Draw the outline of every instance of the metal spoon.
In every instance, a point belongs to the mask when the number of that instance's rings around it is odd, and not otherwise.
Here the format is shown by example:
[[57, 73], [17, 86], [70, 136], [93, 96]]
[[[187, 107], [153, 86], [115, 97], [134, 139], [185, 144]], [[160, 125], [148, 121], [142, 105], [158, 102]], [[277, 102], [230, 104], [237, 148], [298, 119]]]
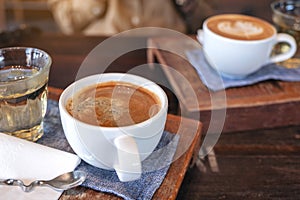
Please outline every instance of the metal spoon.
[[80, 185], [85, 181], [86, 177], [86, 173], [82, 171], [72, 171], [74, 172], [70, 172], [62, 174], [53, 179], [45, 181], [46, 180], [38, 180], [34, 181], [28, 185], [25, 185], [22, 180], [14, 179], [0, 179], [0, 185], [7, 185], [20, 186], [21, 188], [24, 192], [28, 192], [32, 191], [34, 187], [39, 186], [46, 186], [58, 191], [68, 190], [69, 189]]

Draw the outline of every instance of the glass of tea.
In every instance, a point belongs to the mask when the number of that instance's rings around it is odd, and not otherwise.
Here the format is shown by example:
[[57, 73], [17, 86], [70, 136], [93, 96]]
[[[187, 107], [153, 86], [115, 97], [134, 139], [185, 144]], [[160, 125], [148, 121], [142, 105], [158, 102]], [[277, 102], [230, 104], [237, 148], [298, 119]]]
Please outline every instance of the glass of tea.
[[12, 47], [8, 48], [4, 48], [0, 49], [0, 132], [4, 133], [31, 141], [37, 141], [43, 134], [43, 120], [46, 113], [47, 103], [47, 87], [50, 67], [52, 63], [51, 57], [45, 52], [39, 49], [26, 47]]
[[[296, 39], [298, 46], [298, 50], [294, 57], [282, 63], [284, 67], [291, 68], [295, 68], [300, 67], [300, 12], [300, 0], [278, 0], [271, 3], [272, 15], [272, 19], [275, 25], [279, 32], [287, 33], [291, 35]], [[287, 51], [290, 47], [286, 44], [282, 44], [277, 46], [276, 51]]]

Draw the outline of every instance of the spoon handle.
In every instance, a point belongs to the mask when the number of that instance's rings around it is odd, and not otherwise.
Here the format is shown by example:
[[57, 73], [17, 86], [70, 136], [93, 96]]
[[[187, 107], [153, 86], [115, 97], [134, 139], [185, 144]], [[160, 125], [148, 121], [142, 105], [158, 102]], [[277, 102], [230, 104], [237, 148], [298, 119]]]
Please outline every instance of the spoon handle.
[[32, 191], [34, 187], [43, 185], [43, 181], [38, 180], [33, 182], [28, 185], [27, 184], [26, 186], [22, 180], [14, 179], [0, 179], [0, 185], [17, 186], [21, 187], [21, 188], [24, 192], [28, 192]]
[[13, 179], [0, 179], [0, 185], [3, 185], [16, 186], [24, 185], [22, 181], [21, 180]]
[[37, 180], [32, 182], [28, 185], [25, 185], [23, 181], [18, 179], [0, 179], [0, 185], [17, 186], [21, 187], [21, 188], [24, 192], [28, 192], [32, 191], [34, 187], [38, 186], [49, 187], [57, 191], [60, 191], [67, 190], [82, 184], [85, 181], [86, 177], [86, 173], [81, 171], [72, 171], [74, 172], [69, 172], [61, 175], [51, 180], [46, 180], [48, 181], [42, 180]]
[[31, 185], [27, 186], [23, 183], [23, 181], [16, 179], [0, 179], [0, 185], [16, 186], [22, 187], [21, 188], [22, 190], [26, 192], [28, 192], [32, 190], [32, 186]]

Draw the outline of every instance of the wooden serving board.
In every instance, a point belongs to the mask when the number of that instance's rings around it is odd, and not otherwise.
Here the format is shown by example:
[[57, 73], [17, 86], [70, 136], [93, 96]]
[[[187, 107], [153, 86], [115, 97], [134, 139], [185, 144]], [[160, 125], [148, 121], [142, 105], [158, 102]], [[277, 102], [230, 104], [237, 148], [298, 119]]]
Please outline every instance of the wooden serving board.
[[[226, 132], [250, 130], [300, 124], [300, 112], [298, 111], [300, 107], [300, 82], [265, 81], [260, 83], [249, 86], [232, 88], [225, 90], [226, 100], [225, 105], [222, 97], [221, 92], [212, 92], [202, 83], [196, 71], [190, 63], [185, 55], [185, 51], [197, 48], [201, 48], [200, 44], [191, 40], [169, 37], [159, 37], [148, 39], [148, 52], [147, 54], [149, 63], [159, 63], [170, 67], [162, 68], [171, 86], [178, 96], [177, 97], [183, 106], [180, 110], [181, 115], [191, 118], [195, 118], [200, 112], [201, 118], [200, 120], [203, 124], [204, 132], [210, 122], [210, 114], [212, 110], [227, 109], [225, 125], [223, 131]], [[187, 85], [177, 80], [175, 72], [184, 76], [193, 89], [193, 91], [186, 89]], [[176, 49], [177, 55], [161, 49]], [[192, 92], [197, 95], [198, 104], [193, 103], [195, 102]], [[212, 107], [212, 96], [214, 99], [214, 107]]]
[[[188, 167], [193, 158], [198, 155], [201, 134], [202, 126], [200, 122], [194, 120], [182, 118], [178, 116], [172, 115], [168, 115], [166, 126], [166, 130], [172, 133], [176, 133], [180, 130], [184, 137], [180, 137], [178, 147], [186, 145], [183, 144], [190, 144], [190, 145], [183, 155], [180, 156], [176, 161], [172, 163], [164, 180], [162, 184], [156, 192], [153, 199], [176, 199], [178, 192]], [[122, 199], [112, 194], [98, 192], [84, 187], [78, 187], [64, 192], [60, 199], [63, 200], [83, 200], [98, 199], [105, 200]], [[49, 98], [54, 100], [58, 100], [62, 91], [63, 90], [51, 87], [48, 87], [49, 94]], [[195, 128], [193, 127], [197, 127], [195, 134], [190, 131]], [[176, 149], [179, 151], [174, 154], [176, 155], [180, 150], [181, 149]]]

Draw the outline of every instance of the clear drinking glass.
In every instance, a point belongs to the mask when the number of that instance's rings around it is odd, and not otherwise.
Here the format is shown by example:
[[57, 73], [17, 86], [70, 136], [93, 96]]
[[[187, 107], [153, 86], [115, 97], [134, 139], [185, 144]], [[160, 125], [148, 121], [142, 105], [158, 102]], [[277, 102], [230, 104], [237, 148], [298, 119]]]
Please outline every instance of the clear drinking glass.
[[4, 48], [0, 49], [0, 131], [7, 134], [32, 141], [38, 140], [43, 134], [43, 120], [46, 113], [47, 105], [47, 89], [49, 73], [52, 60], [50, 56], [45, 52], [39, 49], [27, 47], [12, 47], [8, 48]]
[[[272, 15], [272, 19], [274, 23], [274, 24], [278, 30], [278, 32], [287, 33], [291, 35], [296, 39], [298, 48], [297, 52], [294, 56], [294, 57], [290, 59], [285, 61], [282, 63], [284, 67], [291, 68], [295, 68], [300, 67], [300, 12], [300, 0], [278, 0], [271, 3]], [[287, 51], [290, 47], [286, 44], [282, 44], [278, 46], [277, 51]]]

